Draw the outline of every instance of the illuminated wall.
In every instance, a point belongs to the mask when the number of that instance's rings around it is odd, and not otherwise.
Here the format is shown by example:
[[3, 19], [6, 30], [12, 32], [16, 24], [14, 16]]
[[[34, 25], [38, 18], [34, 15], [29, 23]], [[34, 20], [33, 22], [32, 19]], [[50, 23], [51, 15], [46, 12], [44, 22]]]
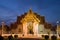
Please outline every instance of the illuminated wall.
[[26, 36], [27, 32], [27, 23], [25, 21], [23, 24], [23, 34], [25, 34]]
[[34, 22], [33, 26], [33, 30], [34, 34], [38, 34], [38, 23], [36, 22]]
[[40, 34], [44, 34], [44, 25], [43, 24], [39, 24], [38, 29], [38, 33]]

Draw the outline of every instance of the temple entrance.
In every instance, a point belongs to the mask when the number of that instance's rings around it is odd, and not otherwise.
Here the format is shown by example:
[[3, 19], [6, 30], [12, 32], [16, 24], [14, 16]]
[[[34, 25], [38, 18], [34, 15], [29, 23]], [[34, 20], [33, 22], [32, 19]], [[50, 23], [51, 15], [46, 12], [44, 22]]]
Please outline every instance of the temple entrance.
[[28, 20], [27, 30], [28, 28], [27, 33], [29, 34], [33, 34], [33, 22], [29, 21]]

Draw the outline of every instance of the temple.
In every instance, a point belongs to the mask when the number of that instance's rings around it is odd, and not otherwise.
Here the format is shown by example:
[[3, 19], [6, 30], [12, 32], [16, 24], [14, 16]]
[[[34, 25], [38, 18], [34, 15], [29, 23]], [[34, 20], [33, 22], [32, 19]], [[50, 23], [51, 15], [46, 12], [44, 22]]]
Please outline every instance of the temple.
[[[40, 15], [38, 13], [32, 11], [31, 7], [28, 11], [23, 14], [19, 16], [17, 16], [17, 19], [16, 22], [10, 24], [10, 27], [6, 27], [4, 26], [4, 22], [2, 23], [2, 25], [1, 25], [2, 27], [0, 28], [0, 35], [2, 33], [2, 34], [23, 34], [23, 35], [38, 35], [38, 34], [48, 34], [51, 33], [52, 31], [51, 31], [51, 26], [53, 26], [45, 21], [45, 17]], [[3, 28], [1, 29], [1, 28]], [[2, 31], [1, 30], [2, 30]]]

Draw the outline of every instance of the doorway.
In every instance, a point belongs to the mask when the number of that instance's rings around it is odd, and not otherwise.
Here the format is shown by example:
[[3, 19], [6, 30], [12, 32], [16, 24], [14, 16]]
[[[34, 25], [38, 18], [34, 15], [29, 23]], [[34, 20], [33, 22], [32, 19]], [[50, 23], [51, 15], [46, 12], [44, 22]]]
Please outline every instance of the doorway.
[[27, 28], [28, 29], [27, 32], [29, 34], [33, 34], [33, 22], [29, 21], [28, 21], [27, 25], [28, 23]]

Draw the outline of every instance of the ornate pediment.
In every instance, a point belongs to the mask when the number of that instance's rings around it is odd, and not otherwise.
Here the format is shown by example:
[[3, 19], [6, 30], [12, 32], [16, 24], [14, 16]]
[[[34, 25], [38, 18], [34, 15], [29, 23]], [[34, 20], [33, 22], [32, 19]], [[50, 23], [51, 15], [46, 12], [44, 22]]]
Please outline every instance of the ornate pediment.
[[32, 21], [40, 22], [40, 21], [36, 16], [32, 10], [33, 9], [30, 9], [25, 16], [21, 21], [23, 24], [23, 22]]

